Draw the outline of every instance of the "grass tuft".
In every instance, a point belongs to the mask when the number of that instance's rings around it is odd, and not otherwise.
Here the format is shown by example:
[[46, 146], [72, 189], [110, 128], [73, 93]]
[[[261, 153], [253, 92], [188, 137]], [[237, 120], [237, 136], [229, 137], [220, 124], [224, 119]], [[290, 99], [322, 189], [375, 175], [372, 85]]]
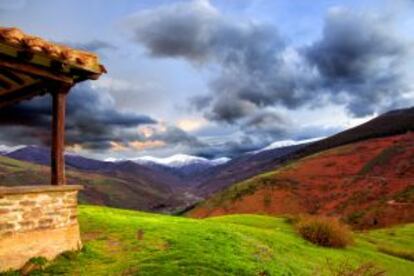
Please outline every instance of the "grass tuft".
[[378, 246], [378, 251], [396, 257], [404, 259], [411, 261], [414, 261], [414, 251], [400, 248], [388, 246]]
[[[339, 263], [334, 262], [327, 258], [327, 264], [322, 269], [319, 273], [313, 273], [316, 275], [327, 274], [333, 276], [379, 276], [386, 275], [386, 272], [378, 267], [377, 265], [372, 262], [367, 262], [354, 266], [348, 259], [343, 261]], [[322, 271], [326, 272], [328, 273], [322, 273]]]
[[25, 265], [23, 266], [19, 272], [20, 275], [30, 275], [36, 272], [40, 272], [39, 273], [48, 265], [48, 260], [44, 257], [40, 256], [38, 257], [34, 257], [27, 261]]

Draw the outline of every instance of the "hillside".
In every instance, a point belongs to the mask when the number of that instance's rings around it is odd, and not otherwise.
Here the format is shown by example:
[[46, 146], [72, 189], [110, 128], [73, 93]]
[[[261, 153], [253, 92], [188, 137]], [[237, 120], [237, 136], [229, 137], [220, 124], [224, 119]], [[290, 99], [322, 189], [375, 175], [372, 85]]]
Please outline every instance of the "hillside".
[[401, 135], [371, 139], [335, 148], [306, 157], [295, 162], [291, 162], [277, 170], [255, 177], [235, 185], [205, 201], [188, 213], [193, 217], [204, 217], [238, 213], [256, 213], [277, 215], [287, 213], [303, 213], [337, 215], [341, 216], [343, 220], [359, 228], [376, 227], [414, 221], [414, 132]]
[[289, 156], [305, 146], [306, 144], [296, 145], [267, 150], [262, 152], [244, 154], [222, 165], [211, 168], [203, 172], [193, 176], [191, 180], [191, 186], [196, 188], [192, 191], [196, 194], [202, 197], [206, 198], [215, 192], [223, 190], [232, 184], [249, 178], [256, 175], [270, 170], [280, 165], [282, 161], [285, 161], [285, 157]]
[[[113, 175], [99, 174], [94, 172], [78, 171], [70, 168], [67, 172], [67, 178], [68, 184], [77, 184], [84, 185], [84, 190], [80, 192], [80, 201], [86, 203], [132, 209], [165, 211], [174, 210], [174, 206], [181, 206], [186, 204], [187, 199], [185, 194], [175, 194], [169, 189], [159, 187], [150, 182], [140, 181], [136, 179], [133, 181], [128, 180], [127, 176], [120, 177], [120, 173], [113, 173]], [[39, 185], [49, 185], [50, 181], [50, 169], [49, 167], [16, 160], [9, 158], [0, 156], [0, 182], [4, 186]], [[159, 209], [162, 205], [162, 210]]]
[[414, 108], [409, 108], [396, 110], [385, 113], [365, 123], [312, 143], [290, 146], [261, 152], [254, 154], [246, 154], [232, 160], [224, 165], [212, 168], [204, 173], [197, 175], [193, 181], [197, 188], [194, 192], [203, 197], [207, 198], [213, 193], [220, 191], [238, 182], [242, 181], [259, 174], [271, 171], [288, 162], [313, 154], [336, 147], [372, 138], [377, 138], [403, 134], [414, 129]]
[[[84, 157], [79, 155], [71, 154], [65, 154], [65, 163], [68, 168], [83, 171], [104, 174], [111, 176], [116, 176], [125, 180], [138, 183], [143, 182], [150, 182], [152, 186], [170, 192], [174, 192], [174, 189], [179, 189], [181, 181], [172, 171], [158, 166], [150, 166], [152, 167], [143, 166], [131, 161], [113, 162], [108, 162]], [[32, 146], [27, 146], [6, 154], [5, 156], [11, 158], [32, 163], [49, 166], [50, 164], [50, 148]]]
[[388, 275], [409, 276], [414, 268], [413, 262], [379, 252], [378, 247], [385, 247], [410, 252], [414, 245], [414, 225], [409, 225], [357, 234], [355, 244], [347, 249], [328, 249], [315, 246], [301, 239], [284, 219], [271, 217], [252, 215], [238, 215], [199, 220], [98, 207], [80, 206], [79, 217], [84, 248], [78, 255], [67, 254], [59, 258], [40, 275], [209, 275], [309, 275], [313, 273], [328, 275], [330, 269], [334, 269], [342, 264], [347, 263], [353, 267], [372, 262], [379, 270], [385, 270]]

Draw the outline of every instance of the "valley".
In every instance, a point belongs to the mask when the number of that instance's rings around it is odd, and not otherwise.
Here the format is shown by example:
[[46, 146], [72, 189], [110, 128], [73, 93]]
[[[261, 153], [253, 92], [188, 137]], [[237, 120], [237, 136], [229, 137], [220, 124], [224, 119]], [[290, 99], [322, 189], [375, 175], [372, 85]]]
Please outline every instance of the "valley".
[[[81, 202], [122, 208], [174, 214], [186, 212], [194, 218], [236, 213], [254, 213], [279, 215], [286, 213], [306, 213], [339, 216], [348, 223], [358, 228], [378, 227], [413, 221], [414, 149], [414, 137], [410, 130], [414, 130], [414, 107], [385, 113], [363, 124], [323, 139], [302, 143], [289, 142], [254, 152], [248, 153], [232, 159], [210, 160], [198, 157], [178, 155], [163, 159], [143, 157], [132, 160], [120, 160], [104, 161], [91, 159], [74, 154], [66, 154], [66, 167], [69, 173], [68, 184], [84, 184], [85, 188], [80, 194]], [[48, 168], [50, 153], [46, 148], [27, 146], [3, 152], [0, 165], [0, 179], [7, 185], [12, 186], [48, 183]]]
[[[67, 169], [67, 181], [69, 185], [74, 184], [82, 184], [84, 187], [80, 194], [79, 201], [85, 203], [117, 207], [122, 208], [153, 211], [155, 210], [160, 211], [160, 209], [173, 212], [176, 211], [173, 207], [185, 205], [187, 200], [193, 203], [193, 198], [185, 193], [179, 194], [174, 194], [168, 186], [158, 186], [151, 182], [142, 178], [136, 179], [134, 174], [130, 175], [122, 171], [112, 171], [111, 175], [97, 171], [81, 171], [73, 169]], [[0, 181], [7, 186], [38, 185], [43, 185], [50, 182], [50, 169], [48, 166], [29, 163], [0, 156]]]

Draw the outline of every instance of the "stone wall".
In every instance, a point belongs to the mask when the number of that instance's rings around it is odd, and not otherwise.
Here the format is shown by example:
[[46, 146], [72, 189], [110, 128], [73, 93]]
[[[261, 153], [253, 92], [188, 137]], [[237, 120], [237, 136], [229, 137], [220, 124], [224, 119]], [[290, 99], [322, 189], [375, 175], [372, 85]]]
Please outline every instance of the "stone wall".
[[30, 258], [40, 256], [50, 259], [54, 258], [59, 254], [65, 251], [76, 250], [81, 249], [81, 244], [77, 214], [77, 193], [83, 187], [75, 185], [67, 185], [63, 186], [46, 186], [0, 187], [0, 271], [21, 268]]

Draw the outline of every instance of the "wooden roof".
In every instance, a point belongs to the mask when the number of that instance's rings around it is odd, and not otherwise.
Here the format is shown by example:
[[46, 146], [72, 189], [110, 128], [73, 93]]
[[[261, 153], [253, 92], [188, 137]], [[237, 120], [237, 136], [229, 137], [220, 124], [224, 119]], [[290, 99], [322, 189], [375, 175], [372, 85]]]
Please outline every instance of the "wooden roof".
[[50, 87], [58, 83], [64, 83], [71, 86], [78, 82], [90, 79], [97, 79], [101, 74], [106, 72], [105, 68], [100, 64], [96, 54], [75, 49], [62, 45], [50, 42], [41, 38], [29, 35], [16, 28], [6, 28], [0, 27], [0, 108], [37, 95], [41, 95], [50, 92]]

